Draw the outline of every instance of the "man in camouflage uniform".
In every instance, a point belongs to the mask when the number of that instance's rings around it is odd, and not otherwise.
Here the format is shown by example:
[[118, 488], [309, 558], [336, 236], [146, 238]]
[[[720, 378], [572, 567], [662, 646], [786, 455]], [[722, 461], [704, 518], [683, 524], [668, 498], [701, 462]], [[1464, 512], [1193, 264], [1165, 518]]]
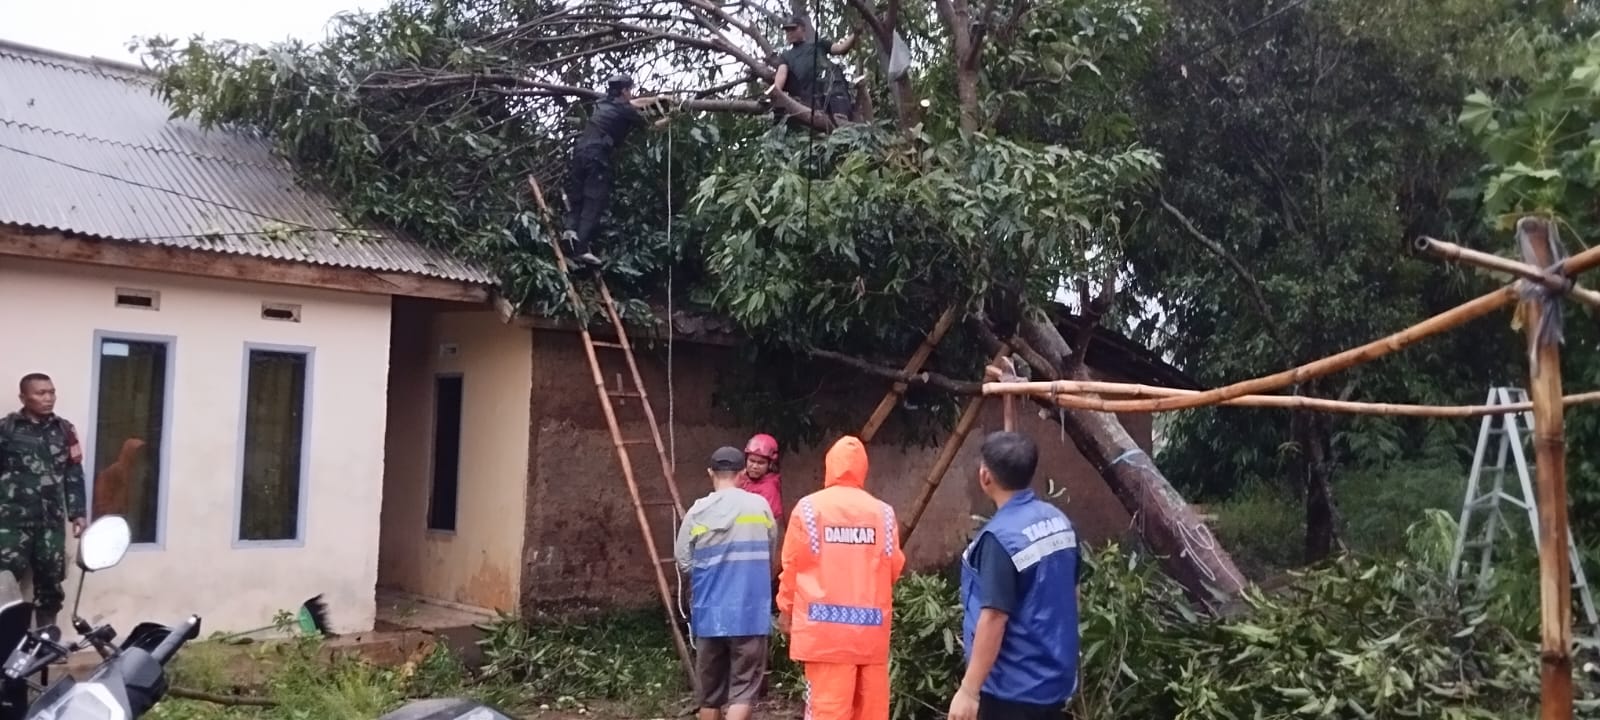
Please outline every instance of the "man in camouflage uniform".
[[11, 572], [18, 579], [31, 574], [34, 590], [36, 626], [54, 625], [65, 598], [62, 583], [65, 577], [65, 524], [70, 519], [74, 538], [80, 535], [85, 525], [85, 489], [81, 444], [73, 424], [54, 414], [56, 392], [50, 377], [36, 373], [22, 377], [19, 386], [22, 409], [0, 418], [0, 570]]

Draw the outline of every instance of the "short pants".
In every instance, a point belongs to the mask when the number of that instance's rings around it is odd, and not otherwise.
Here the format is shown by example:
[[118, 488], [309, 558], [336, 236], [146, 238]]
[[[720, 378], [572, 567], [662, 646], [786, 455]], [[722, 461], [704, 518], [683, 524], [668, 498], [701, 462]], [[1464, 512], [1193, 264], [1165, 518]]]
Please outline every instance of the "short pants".
[[722, 708], [729, 705], [750, 705], [755, 703], [765, 675], [768, 658], [768, 635], [725, 637], [697, 637], [696, 675], [699, 687], [698, 701], [700, 708]]

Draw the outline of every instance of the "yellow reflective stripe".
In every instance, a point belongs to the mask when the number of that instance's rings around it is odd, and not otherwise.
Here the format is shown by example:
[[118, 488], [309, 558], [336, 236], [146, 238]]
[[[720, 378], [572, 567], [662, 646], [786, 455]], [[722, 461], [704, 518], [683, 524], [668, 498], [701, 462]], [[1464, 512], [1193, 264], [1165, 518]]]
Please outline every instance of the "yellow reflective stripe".
[[[748, 514], [737, 516], [734, 522], [736, 525], [743, 524], [757, 524], [772, 528], [775, 524], [764, 515]], [[696, 524], [691, 527], [690, 533], [692, 537], [701, 535], [710, 532], [710, 528], [702, 524]]]

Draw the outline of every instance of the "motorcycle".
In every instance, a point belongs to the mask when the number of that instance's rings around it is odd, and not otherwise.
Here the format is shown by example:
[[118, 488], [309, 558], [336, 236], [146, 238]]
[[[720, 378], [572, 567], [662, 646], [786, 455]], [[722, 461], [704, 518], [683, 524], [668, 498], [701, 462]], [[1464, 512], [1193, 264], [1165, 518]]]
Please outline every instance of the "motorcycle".
[[[113, 644], [118, 632], [108, 624], [94, 626], [77, 614], [86, 574], [112, 568], [123, 560], [131, 541], [130, 529], [124, 517], [112, 515], [96, 519], [80, 536], [75, 561], [81, 575], [70, 621], [81, 639], [63, 646], [61, 630], [53, 625], [30, 630], [34, 606], [21, 597], [20, 590], [0, 607], [0, 646], [13, 648], [0, 670], [0, 720], [131, 720], [145, 714], [167, 692], [165, 666], [185, 643], [199, 635], [201, 619], [193, 614], [173, 627], [145, 621], [136, 626], [120, 646]], [[81, 683], [68, 676], [48, 687], [47, 667], [64, 661], [72, 653], [93, 647], [103, 660]], [[27, 701], [30, 688], [41, 694], [30, 706]], [[41, 682], [30, 680], [40, 674]]]
[[[133, 720], [144, 715], [169, 692], [165, 666], [186, 643], [199, 635], [201, 618], [193, 614], [173, 627], [151, 622], [139, 623], [120, 646], [112, 644], [118, 633], [108, 624], [95, 626], [77, 615], [86, 574], [112, 568], [123, 560], [132, 539], [126, 519], [112, 515], [98, 518], [81, 534], [75, 562], [81, 573], [70, 621], [81, 639], [63, 646], [59, 628], [50, 626], [29, 630], [34, 608], [9, 573], [0, 572], [0, 648], [13, 647], [0, 670], [0, 720]], [[470, 699], [447, 698], [415, 701], [383, 716], [378, 720], [513, 720], [510, 716]], [[103, 661], [81, 682], [67, 676], [50, 686], [46, 670], [75, 652], [92, 648], [99, 653]], [[27, 702], [30, 689], [41, 694], [31, 705]]]
[[449, 698], [414, 701], [390, 713], [384, 715], [378, 720], [513, 720], [510, 717], [486, 705], [467, 699]]

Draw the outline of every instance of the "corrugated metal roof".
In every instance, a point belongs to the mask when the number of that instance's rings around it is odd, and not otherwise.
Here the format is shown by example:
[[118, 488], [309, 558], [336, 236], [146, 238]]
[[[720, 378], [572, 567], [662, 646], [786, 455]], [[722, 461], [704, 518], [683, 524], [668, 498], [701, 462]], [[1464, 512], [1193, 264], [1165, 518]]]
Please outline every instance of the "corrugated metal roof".
[[273, 153], [268, 141], [244, 132], [204, 130], [188, 119], [169, 119], [172, 109], [151, 90], [151, 77], [134, 66], [69, 56], [0, 40], [0, 222], [112, 239], [352, 268], [406, 273], [488, 285], [496, 281], [489, 272], [396, 233], [354, 229], [336, 213], [327, 197], [298, 185], [291, 165]]

